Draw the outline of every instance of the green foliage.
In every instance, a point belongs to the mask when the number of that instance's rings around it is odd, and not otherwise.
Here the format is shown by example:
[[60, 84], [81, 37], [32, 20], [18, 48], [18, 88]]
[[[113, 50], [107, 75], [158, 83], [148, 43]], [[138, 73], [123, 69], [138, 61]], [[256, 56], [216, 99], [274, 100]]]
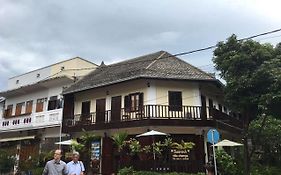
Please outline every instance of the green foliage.
[[175, 141], [172, 145], [173, 147], [177, 149], [182, 150], [189, 152], [195, 145], [193, 142], [184, 142], [182, 139], [181, 143], [176, 143]]
[[41, 175], [43, 171], [44, 167], [36, 167], [31, 170], [32, 171], [32, 175]]
[[160, 142], [153, 143], [152, 146], [152, 152], [159, 156], [161, 155], [163, 150], [161, 142], [159, 141]]
[[223, 150], [217, 150], [216, 153], [216, 158], [218, 169], [221, 175], [233, 175], [242, 174], [240, 173], [239, 173], [237, 165], [234, 159]]
[[118, 173], [118, 175], [205, 175], [205, 173], [196, 173], [194, 174], [190, 173], [186, 173], [172, 172], [163, 173], [165, 172], [159, 172], [143, 171], [134, 171], [132, 167], [127, 168], [126, 166], [125, 168], [121, 169]]
[[93, 132], [91, 132], [83, 131], [83, 133], [80, 138], [80, 143], [84, 144], [85, 145], [90, 144], [92, 141], [100, 139], [100, 137], [95, 135]]
[[72, 148], [79, 152], [80, 154], [80, 158], [83, 160], [86, 170], [90, 168], [90, 163], [91, 147], [91, 143], [96, 140], [100, 140], [100, 137], [95, 135], [93, 132], [88, 132], [84, 130], [83, 129], [83, 133], [80, 138], [77, 138], [77, 142], [73, 141], [71, 144]]
[[117, 146], [118, 152], [122, 152], [121, 151], [125, 144], [126, 138], [127, 140], [128, 134], [125, 132], [118, 132], [120, 133], [115, 133], [112, 137], [113, 140], [116, 146]]
[[141, 146], [138, 140], [137, 140], [133, 138], [132, 140], [132, 137], [129, 141], [129, 146], [131, 155], [135, 155], [140, 152], [141, 152]]
[[205, 173], [189, 174], [191, 173], [182, 173], [172, 172], [168, 173], [160, 172], [142, 171], [133, 171], [135, 170], [131, 167], [126, 167], [124, 168], [119, 170], [118, 175], [205, 175]]
[[278, 167], [274, 167], [261, 165], [257, 165], [253, 166], [253, 167], [251, 171], [251, 175], [280, 175], [281, 170], [280, 166], [278, 169]]
[[281, 110], [277, 106], [281, 104], [281, 47], [279, 43], [275, 48], [271, 45], [267, 44], [261, 44], [252, 40], [247, 40], [243, 41], [237, 40], [236, 36], [232, 35], [226, 42], [219, 42], [214, 52], [214, 56], [213, 60], [215, 64], [216, 69], [220, 71], [221, 77], [226, 81], [225, 94], [226, 101], [230, 107], [243, 113], [244, 114], [248, 114], [251, 119], [255, 119], [258, 114], [266, 113], [278, 116]]
[[7, 173], [11, 171], [14, 165], [15, 161], [15, 159], [11, 156], [13, 155], [8, 154], [10, 153], [5, 150], [1, 149], [0, 152], [0, 173]]
[[77, 139], [77, 141], [73, 141], [71, 144], [72, 148], [77, 151], [80, 152], [87, 153], [85, 154], [90, 154], [91, 145], [92, 141], [97, 140], [101, 139], [100, 138], [100, 137], [95, 135], [95, 134], [91, 132], [83, 131], [83, 133], [80, 138]]
[[163, 141], [162, 146], [169, 148], [172, 148], [173, 147], [173, 143], [174, 143], [172, 139], [173, 138], [168, 137], [166, 139], [165, 137], [164, 143]]
[[72, 149], [76, 151], [81, 152], [85, 149], [85, 144], [80, 143], [76, 142], [72, 142], [71, 145]]
[[140, 151], [144, 153], [150, 153], [152, 148], [151, 147], [150, 145], [145, 145], [147, 146], [142, 147]]
[[118, 175], [134, 175], [134, 171], [132, 167], [125, 167], [121, 169], [120, 169], [118, 173]]
[[262, 162], [263, 165], [270, 165], [277, 166], [281, 167], [281, 120], [279, 120], [269, 116], [267, 116], [264, 128], [260, 131], [262, 123], [263, 117], [261, 117], [256, 120], [252, 121], [249, 128], [249, 132], [250, 136], [252, 139], [252, 144], [257, 148], [254, 154], [254, 161], [258, 162]]

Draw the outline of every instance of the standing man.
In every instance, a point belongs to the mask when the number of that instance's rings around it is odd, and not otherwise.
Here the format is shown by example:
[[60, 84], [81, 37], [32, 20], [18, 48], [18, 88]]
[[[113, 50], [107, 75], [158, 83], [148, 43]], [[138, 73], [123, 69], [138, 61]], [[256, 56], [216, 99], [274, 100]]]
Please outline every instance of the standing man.
[[67, 162], [68, 175], [84, 175], [85, 169], [82, 161], [79, 161], [79, 154], [78, 152], [74, 152], [72, 156], [72, 162], [71, 160], [68, 164]]
[[54, 155], [54, 159], [47, 162], [43, 171], [42, 175], [67, 175], [68, 172], [67, 169], [66, 163], [64, 161], [60, 160], [62, 156], [62, 151], [60, 149], [56, 149]]

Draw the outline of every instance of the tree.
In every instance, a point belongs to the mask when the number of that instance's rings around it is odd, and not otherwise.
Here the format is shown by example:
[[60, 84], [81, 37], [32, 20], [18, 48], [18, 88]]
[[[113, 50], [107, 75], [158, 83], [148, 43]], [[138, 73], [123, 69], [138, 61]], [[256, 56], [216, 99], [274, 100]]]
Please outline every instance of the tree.
[[111, 137], [114, 142], [114, 143], [117, 147], [119, 153], [120, 153], [125, 144], [125, 142], [128, 136], [127, 132], [118, 132], [120, 133], [116, 133]]
[[[213, 59], [216, 69], [220, 71], [221, 78], [223, 78], [226, 82], [224, 89], [226, 102], [232, 110], [239, 111], [243, 117], [244, 134], [243, 134], [245, 153], [245, 173], [249, 174], [250, 163], [249, 159], [248, 142], [248, 128], [251, 121], [255, 119], [258, 115], [269, 114], [276, 117], [280, 116], [281, 112], [280, 111], [281, 97], [281, 44], [279, 44], [275, 47], [269, 44], [261, 44], [258, 42], [251, 40], [237, 40], [236, 36], [232, 35], [226, 42], [219, 42], [215, 50]], [[263, 126], [265, 123], [266, 117], [264, 119]]]
[[253, 146], [257, 147], [255, 154], [254, 152], [254, 157], [256, 161], [263, 165], [279, 167], [281, 167], [281, 120], [276, 119], [272, 117], [271, 116], [267, 117], [266, 123], [261, 133], [259, 133], [259, 130], [262, 124], [263, 118], [265, 116], [263, 116], [251, 122], [249, 129], [249, 135], [252, 139]]
[[91, 152], [92, 142], [96, 140], [100, 140], [100, 137], [95, 135], [94, 133], [83, 130], [83, 133], [80, 138], [77, 138], [77, 142], [79, 143], [74, 142], [71, 144], [73, 148], [81, 154], [81, 159], [84, 160], [86, 167], [87, 172], [90, 168], [91, 157]]

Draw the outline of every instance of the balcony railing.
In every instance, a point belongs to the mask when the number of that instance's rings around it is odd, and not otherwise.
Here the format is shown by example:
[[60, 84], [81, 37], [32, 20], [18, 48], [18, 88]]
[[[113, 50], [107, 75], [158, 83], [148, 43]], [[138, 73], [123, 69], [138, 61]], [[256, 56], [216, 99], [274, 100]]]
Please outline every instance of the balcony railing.
[[173, 111], [174, 108], [168, 105], [145, 105], [137, 111], [132, 111], [123, 108], [119, 110], [115, 111], [109, 110], [102, 112], [98, 112], [100, 113], [95, 112], [88, 114], [78, 114], [71, 117], [71, 119], [66, 119], [64, 122], [65, 126], [70, 127], [78, 125], [92, 125], [102, 123], [111, 123], [132, 121], [143, 120], [152, 120], [150, 119], [157, 120], [165, 119], [172, 120], [211, 120], [215, 119], [222, 120], [226, 122], [231, 121], [229, 122], [235, 125], [240, 126], [240, 121], [216, 109], [203, 108], [200, 106], [186, 106], [176, 107], [177, 111]]
[[0, 130], [1, 131], [19, 130], [30, 129], [35, 129], [39, 127], [41, 128], [47, 126], [45, 127], [60, 125], [60, 124], [62, 120], [62, 109], [57, 109], [55, 110], [45, 111], [37, 113], [33, 113], [19, 116], [20, 117], [16, 117], [5, 119], [0, 120], [1, 125]]

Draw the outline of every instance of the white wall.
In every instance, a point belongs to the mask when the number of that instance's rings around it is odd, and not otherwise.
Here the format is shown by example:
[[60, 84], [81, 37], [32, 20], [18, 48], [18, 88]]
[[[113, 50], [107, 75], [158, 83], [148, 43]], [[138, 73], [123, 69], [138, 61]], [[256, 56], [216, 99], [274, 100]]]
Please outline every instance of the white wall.
[[1, 102], [0, 103], [0, 119], [3, 118], [4, 111], [5, 107], [5, 102], [3, 101]]
[[[8, 90], [15, 89], [25, 85], [32, 84], [41, 80], [45, 79], [50, 76], [51, 72], [51, 67], [48, 67], [41, 69], [30, 72], [28, 72], [28, 73], [13, 77], [8, 80]], [[37, 74], [40, 74], [40, 77], [37, 77]], [[16, 84], [17, 80], [19, 80], [18, 85], [17, 82]]]
[[[16, 104], [19, 103], [25, 102], [25, 105], [27, 101], [33, 100], [32, 114], [33, 113], [35, 112], [37, 99], [46, 98], [47, 98], [45, 102], [44, 100], [44, 110], [47, 110], [47, 106], [49, 98], [49, 97], [53, 96], [60, 95], [62, 92], [62, 86], [60, 85], [61, 86], [52, 87], [52, 88], [39, 91], [23, 95], [19, 96], [13, 97], [6, 99], [6, 103], [5, 105], [7, 109], [7, 106], [13, 104], [13, 110], [12, 115], [14, 115], [15, 114]], [[23, 106], [22, 111], [23, 114], [25, 111], [25, 106]]]

